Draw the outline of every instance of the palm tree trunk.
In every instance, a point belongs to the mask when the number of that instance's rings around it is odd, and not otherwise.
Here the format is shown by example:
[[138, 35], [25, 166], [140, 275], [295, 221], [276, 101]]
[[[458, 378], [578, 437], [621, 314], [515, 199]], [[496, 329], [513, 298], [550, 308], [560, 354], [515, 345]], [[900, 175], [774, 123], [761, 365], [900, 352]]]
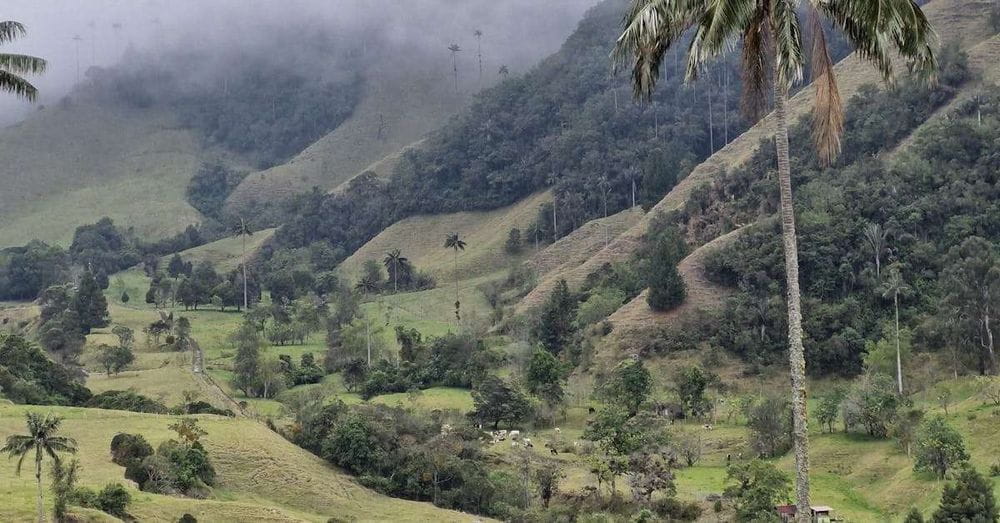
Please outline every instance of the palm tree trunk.
[[895, 322], [896, 340], [896, 354], [897, 378], [898, 392], [901, 396], [903, 393], [903, 387], [901, 365], [900, 343], [899, 322], [898, 297], [898, 292], [894, 294]]
[[42, 471], [42, 450], [36, 447], [35, 452], [36, 472], [35, 470], [37, 489], [37, 494], [36, 505], [38, 516], [38, 522], [41, 523], [45, 521], [45, 516], [43, 498], [43, 490], [41, 477]]
[[248, 308], [247, 274], [246, 267], [246, 249], [245, 240], [247, 236], [243, 235], [242, 242], [242, 262], [243, 288], [243, 295], [244, 309], [247, 310]]
[[793, 434], [796, 474], [796, 496], [797, 520], [808, 523], [810, 516], [809, 469], [804, 349], [802, 340], [801, 311], [795, 221], [791, 186], [787, 115], [786, 108], [789, 88], [775, 84], [775, 114], [777, 128], [775, 136], [780, 194], [780, 211], [782, 226], [782, 236], [784, 247], [787, 294], [789, 353], [789, 360], [792, 388]]

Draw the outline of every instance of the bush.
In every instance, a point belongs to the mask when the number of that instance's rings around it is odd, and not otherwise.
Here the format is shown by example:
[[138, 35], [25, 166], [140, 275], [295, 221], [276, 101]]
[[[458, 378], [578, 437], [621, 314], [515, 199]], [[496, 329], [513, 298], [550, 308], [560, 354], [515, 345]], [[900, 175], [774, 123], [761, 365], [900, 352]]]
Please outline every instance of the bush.
[[687, 248], [682, 237], [676, 228], [671, 227], [660, 233], [654, 244], [651, 260], [648, 269], [648, 281], [649, 293], [647, 297], [647, 302], [652, 309], [658, 311], [665, 311], [673, 309], [682, 303], [686, 297], [686, 286], [676, 266], [686, 254]]
[[161, 403], [145, 396], [136, 393], [132, 391], [110, 390], [94, 396], [85, 404], [86, 407], [93, 408], [149, 413], [164, 414], [168, 412], [167, 407]]
[[949, 469], [968, 461], [969, 457], [960, 434], [946, 422], [945, 418], [939, 415], [924, 422], [920, 428], [917, 440], [914, 470], [920, 472], [933, 472], [939, 479], [943, 479]]
[[114, 436], [111, 442], [110, 448], [113, 462], [118, 465], [127, 467], [132, 464], [140, 462], [149, 456], [153, 454], [153, 449], [143, 436], [139, 435], [124, 433], [119, 433]]
[[653, 502], [652, 507], [656, 514], [669, 521], [695, 521], [702, 515], [702, 509], [698, 504], [693, 502], [684, 502], [672, 497], [668, 497], [659, 499]]
[[131, 494], [120, 484], [116, 483], [107, 485], [96, 495], [96, 507], [105, 512], [120, 518], [127, 517], [127, 508], [131, 501]]

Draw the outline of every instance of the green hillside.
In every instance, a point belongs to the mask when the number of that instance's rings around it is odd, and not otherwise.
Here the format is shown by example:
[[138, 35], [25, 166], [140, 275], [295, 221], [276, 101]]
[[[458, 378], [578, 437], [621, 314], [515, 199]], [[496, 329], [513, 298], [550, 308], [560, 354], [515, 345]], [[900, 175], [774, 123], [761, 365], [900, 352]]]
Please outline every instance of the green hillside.
[[[137, 520], [173, 522], [185, 512], [203, 521], [326, 521], [333, 516], [356, 521], [470, 521], [470, 516], [434, 508], [430, 505], [394, 499], [376, 494], [358, 485], [349, 477], [325, 464], [322, 460], [293, 445], [255, 421], [198, 415], [199, 423], [209, 434], [200, 439], [208, 451], [219, 477], [219, 485], [208, 499], [193, 499], [144, 493], [130, 488], [134, 501], [128, 510]], [[78, 454], [82, 467], [79, 484], [98, 488], [110, 482], [126, 483], [123, 468], [111, 462], [108, 450], [111, 439], [117, 432], [142, 433], [154, 447], [174, 434], [166, 428], [176, 417], [63, 407], [32, 407], [0, 405], [0, 438], [23, 431], [24, 413], [31, 410], [54, 413], [65, 418], [60, 434], [77, 439], [80, 450]], [[25, 521], [34, 517], [34, 478], [29, 472], [15, 477], [13, 461], [3, 460], [0, 464], [0, 495], [5, 500], [0, 506], [0, 519], [7, 521]]]
[[0, 178], [6, 187], [0, 196], [0, 246], [18, 245], [36, 239], [68, 245], [76, 226], [94, 222], [107, 215], [117, 223], [133, 227], [139, 236], [154, 239], [174, 234], [203, 219], [184, 199], [185, 186], [201, 162], [214, 156], [200, 146], [198, 138], [190, 131], [181, 128], [169, 112], [153, 108], [143, 110], [100, 104], [70, 97], [62, 104], [42, 109], [22, 123], [0, 130]]

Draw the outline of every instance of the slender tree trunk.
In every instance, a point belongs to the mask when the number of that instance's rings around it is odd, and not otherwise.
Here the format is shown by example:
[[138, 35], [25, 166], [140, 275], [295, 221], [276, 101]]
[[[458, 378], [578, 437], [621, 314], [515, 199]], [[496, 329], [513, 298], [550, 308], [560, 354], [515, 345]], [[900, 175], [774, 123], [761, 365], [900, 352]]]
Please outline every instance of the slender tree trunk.
[[36, 471], [35, 471], [37, 490], [36, 506], [38, 515], [38, 522], [41, 523], [45, 521], [45, 516], [43, 498], [43, 490], [41, 477], [42, 473], [42, 450], [36, 447], [35, 452]]
[[797, 521], [808, 522], [810, 518], [809, 464], [805, 369], [797, 253], [797, 243], [791, 183], [786, 105], [789, 89], [785, 86], [775, 85], [775, 115], [777, 128], [775, 138], [778, 166], [782, 230], [784, 249], [787, 292], [789, 359], [792, 389], [793, 435], [796, 472], [796, 491]]
[[899, 321], [898, 298], [898, 292], [894, 292], [895, 321], [896, 347], [896, 354], [897, 378], [898, 392], [901, 396], [903, 393], [903, 386], [901, 364], [900, 341]]
[[244, 309], [248, 309], [248, 293], [247, 288], [248, 284], [247, 280], [246, 259], [246, 237], [244, 233], [242, 241], [242, 264], [243, 286], [243, 299]]
[[367, 365], [370, 369], [371, 365], [371, 323], [370, 318], [366, 317], [366, 337], [367, 359]]
[[714, 135], [714, 117], [713, 112], [712, 89], [712, 78], [710, 70], [708, 72], [708, 105], [709, 127], [710, 149], [710, 154], [714, 154], [715, 150]]

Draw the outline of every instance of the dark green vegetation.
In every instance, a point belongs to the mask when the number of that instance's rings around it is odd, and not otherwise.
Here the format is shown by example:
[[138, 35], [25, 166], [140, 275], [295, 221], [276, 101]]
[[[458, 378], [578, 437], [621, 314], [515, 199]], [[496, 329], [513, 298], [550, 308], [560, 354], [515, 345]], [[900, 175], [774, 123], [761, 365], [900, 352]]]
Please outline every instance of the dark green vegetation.
[[114, 463], [125, 467], [125, 478], [137, 483], [142, 491], [196, 497], [206, 497], [215, 481], [216, 473], [209, 459], [207, 452], [198, 440], [206, 434], [193, 418], [185, 418], [169, 427], [177, 433], [179, 440], [170, 439], [161, 443], [154, 453], [153, 449], [141, 435], [119, 433], [111, 441], [110, 448]]
[[[336, 48], [333, 39], [311, 30], [268, 31], [269, 44], [282, 49], [282, 57], [272, 57], [270, 53], [234, 53], [211, 61], [189, 50], [159, 60], [135, 53], [126, 55], [120, 64], [111, 68], [92, 68], [88, 73], [91, 89], [99, 99], [130, 104], [142, 108], [160, 104], [176, 111], [182, 123], [197, 130], [207, 143], [223, 147], [246, 156], [258, 167], [266, 168], [286, 160], [343, 122], [352, 112], [360, 96], [361, 81], [345, 50]], [[329, 63], [340, 63], [339, 69], [332, 72]], [[208, 68], [204, 71], [191, 71], [198, 64]], [[198, 73], [205, 75], [197, 81], [191, 77]]]
[[[924, 120], [933, 109], [945, 103], [969, 76], [963, 55], [950, 48], [943, 52], [940, 82], [935, 88], [908, 81], [889, 93], [867, 89], [849, 103], [843, 154], [831, 168], [821, 168], [812, 154], [793, 155], [797, 201], [808, 370], [812, 375], [852, 375], [862, 371], [867, 340], [878, 339], [892, 311], [892, 299], [882, 297], [889, 270], [897, 271], [911, 291], [900, 298], [900, 317], [925, 347], [940, 350], [953, 346], [954, 336], [967, 336], [978, 340], [983, 333], [970, 324], [947, 331], [938, 321], [949, 316], [946, 295], [955, 285], [939, 285], [950, 266], [977, 255], [959, 246], [974, 236], [996, 240], [994, 172], [991, 134], [997, 130], [997, 98], [983, 95], [962, 104], [947, 122], [935, 123], [919, 133], [914, 144], [890, 163], [876, 154], [890, 149]], [[741, 289], [720, 316], [714, 342], [751, 362], [765, 363], [780, 360], [785, 349], [782, 264], [777, 221], [766, 217], [775, 211], [773, 179], [766, 175], [774, 161], [773, 151], [763, 146], [745, 168], [728, 173], [719, 183], [696, 191], [678, 219], [695, 238], [706, 239], [735, 225], [762, 219], [730, 245], [709, 255], [706, 265], [707, 275], [717, 282]], [[992, 368], [987, 349], [957, 355], [962, 359], [972, 359], [981, 370]], [[802, 125], [791, 135], [794, 143], [808, 140], [808, 130]]]
[[17, 403], [34, 404], [79, 405], [90, 399], [91, 395], [90, 391], [82, 385], [66, 366], [58, 364], [49, 359], [40, 348], [18, 335], [6, 334], [0, 337], [0, 387], [5, 397]]

